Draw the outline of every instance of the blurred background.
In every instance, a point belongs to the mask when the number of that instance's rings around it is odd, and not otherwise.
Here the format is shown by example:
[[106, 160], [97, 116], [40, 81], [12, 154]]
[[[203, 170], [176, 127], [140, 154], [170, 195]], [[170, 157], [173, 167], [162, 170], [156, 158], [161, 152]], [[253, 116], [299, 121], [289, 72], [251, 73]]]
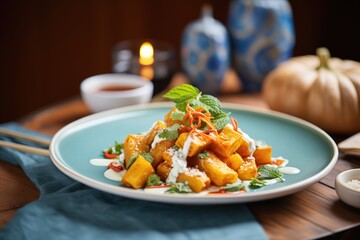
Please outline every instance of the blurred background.
[[[181, 38], [185, 26], [190, 22], [199, 18], [201, 6], [206, 3], [213, 5], [214, 17], [226, 25], [228, 18], [230, 0], [155, 0], [151, 1], [141, 0], [105, 0], [101, 1], [89, 0], [63, 0], [59, 1], [51, 0], [1, 0], [0, 8], [0, 123], [17, 120], [35, 111], [80, 95], [79, 85], [82, 80], [93, 75], [111, 72], [112, 68], [111, 52], [114, 45], [120, 41], [131, 39], [146, 38], [158, 39], [169, 42], [175, 46], [177, 53], [177, 70], [180, 71], [180, 59], [179, 55]], [[317, 47], [325, 46], [331, 51], [332, 55], [340, 58], [360, 61], [360, 35], [358, 31], [359, 15], [358, 11], [360, 4], [355, 0], [340, 1], [332, 0], [289, 0], [293, 13], [296, 35], [296, 42], [293, 56], [314, 54]]]

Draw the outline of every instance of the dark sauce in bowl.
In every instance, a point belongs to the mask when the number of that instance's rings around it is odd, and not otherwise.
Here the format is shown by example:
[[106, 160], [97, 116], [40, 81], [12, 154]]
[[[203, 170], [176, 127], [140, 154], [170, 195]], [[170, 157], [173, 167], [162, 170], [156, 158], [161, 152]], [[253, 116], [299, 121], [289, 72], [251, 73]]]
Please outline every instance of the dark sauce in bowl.
[[116, 92], [132, 90], [137, 88], [139, 87], [133, 86], [127, 86], [111, 85], [109, 86], [104, 86], [97, 89], [96, 90], [95, 92]]

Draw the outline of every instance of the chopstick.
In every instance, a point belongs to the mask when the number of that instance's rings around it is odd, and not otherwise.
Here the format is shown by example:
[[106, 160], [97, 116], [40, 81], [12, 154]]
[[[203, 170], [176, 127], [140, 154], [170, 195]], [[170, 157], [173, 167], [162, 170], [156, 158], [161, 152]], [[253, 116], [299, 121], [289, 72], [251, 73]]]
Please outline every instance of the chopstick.
[[[0, 140], [0, 146], [7, 147], [17, 150], [46, 156], [49, 156], [49, 150], [35, 147], [28, 146], [20, 144]], [[8, 136], [17, 138], [30, 141], [33, 142], [44, 145], [45, 146], [49, 146], [50, 144], [50, 140], [42, 138], [31, 136], [2, 128], [0, 128], [0, 134], [6, 135]]]
[[19, 138], [25, 140], [26, 140], [40, 144], [47, 146], [49, 146], [51, 141], [47, 139], [31, 136], [21, 133], [9, 130], [2, 128], [0, 128], [0, 134], [6, 135], [12, 137]]
[[5, 142], [7, 141], [0, 140], [0, 146], [7, 147], [17, 150], [21, 151], [26, 152], [37, 154], [45, 156], [49, 156], [49, 150], [45, 149], [38, 148], [24, 145], [10, 142]]

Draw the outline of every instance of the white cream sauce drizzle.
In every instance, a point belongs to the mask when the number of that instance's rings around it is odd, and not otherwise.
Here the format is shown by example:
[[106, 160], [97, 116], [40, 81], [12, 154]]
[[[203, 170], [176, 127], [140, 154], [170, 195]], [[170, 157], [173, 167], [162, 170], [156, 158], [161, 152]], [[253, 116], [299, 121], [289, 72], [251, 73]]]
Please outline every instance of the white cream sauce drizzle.
[[117, 160], [106, 159], [102, 159], [98, 158], [100, 159], [92, 159], [90, 160], [90, 164], [91, 164], [95, 166], [107, 166], [112, 162], [116, 162], [120, 161], [116, 159]]
[[170, 150], [170, 154], [172, 157], [172, 168], [167, 179], [166, 178], [166, 183], [175, 183], [177, 178], [179, 174], [185, 172], [189, 170], [187, 167], [187, 163], [186, 159], [188, 155], [191, 143], [194, 139], [189, 134], [184, 144], [183, 148], [176, 151]]
[[280, 160], [283, 161], [280, 165], [275, 165], [278, 167], [285, 167], [289, 162], [290, 161], [286, 159], [280, 156], [281, 157], [272, 157], [272, 161]]
[[159, 135], [160, 133], [156, 135], [151, 145], [151, 149], [155, 148], [156, 145], [160, 142], [166, 139], [164, 138], [159, 137]]
[[157, 194], [161, 194], [166, 193], [164, 192], [170, 188], [168, 187], [156, 187], [152, 188], [144, 188], [144, 192], [154, 193]]
[[277, 167], [280, 172], [287, 175], [294, 175], [300, 173], [300, 169], [299, 169], [295, 167], [288, 167], [286, 166], [289, 162], [290, 161], [282, 157], [275, 157], [271, 159], [274, 161], [279, 160], [283, 161], [280, 165], [272, 164], [270, 165], [276, 167]]
[[300, 169], [293, 167], [283, 167], [279, 168], [279, 171], [283, 173], [284, 174], [286, 174], [291, 175], [300, 173]]
[[[89, 163], [95, 166], [106, 167], [112, 162], [119, 163], [122, 165], [121, 160], [123, 163], [124, 159], [124, 155], [122, 153], [119, 158], [120, 159], [99, 159], [101, 158], [95, 159], [91, 159]], [[108, 179], [115, 181], [121, 181], [124, 174], [125, 174], [126, 170], [120, 171], [122, 172], [117, 172], [111, 169], [107, 169], [104, 173], [104, 176]]]
[[277, 178], [275, 179], [268, 179], [264, 180], [266, 185], [272, 185], [277, 183], [281, 181]]
[[[265, 185], [272, 185], [277, 183], [281, 181], [278, 179], [265, 179], [263, 180], [265, 183]], [[249, 189], [250, 181], [246, 180], [242, 181], [242, 182], [247, 190]]]
[[244, 132], [239, 128], [238, 129], [238, 130], [242, 135], [244, 139], [248, 142], [249, 142], [249, 144], [248, 151], [250, 152], [250, 156], [252, 156], [255, 151], [256, 147], [255, 140], [250, 137], [249, 135]]
[[127, 170], [125, 170], [118, 172], [115, 171], [111, 169], [109, 169], [104, 172], [104, 176], [109, 179], [115, 181], [121, 181], [126, 171]]

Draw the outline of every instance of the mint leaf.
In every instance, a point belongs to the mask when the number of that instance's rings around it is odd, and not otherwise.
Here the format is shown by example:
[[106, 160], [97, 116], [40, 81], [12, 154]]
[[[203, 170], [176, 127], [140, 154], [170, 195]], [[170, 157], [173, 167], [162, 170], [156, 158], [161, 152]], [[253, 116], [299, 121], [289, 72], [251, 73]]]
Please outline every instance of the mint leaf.
[[275, 167], [273, 167], [269, 165], [263, 165], [258, 168], [258, 172], [260, 173], [260, 177], [263, 178], [275, 179], [277, 178], [282, 182], [286, 181], [283, 178], [283, 174]]
[[188, 102], [188, 101], [197, 97], [200, 93], [199, 89], [198, 89], [193, 86], [189, 84], [183, 84], [181, 85], [176, 87], [170, 90], [165, 94], [164, 93], [163, 97], [173, 101], [176, 103]]
[[179, 135], [178, 130], [180, 127], [180, 125], [179, 124], [175, 124], [169, 127], [164, 129], [159, 135], [159, 137], [164, 139], [171, 140], [175, 140], [177, 139]]
[[266, 182], [262, 180], [256, 178], [252, 178], [250, 182], [249, 187], [255, 189], [260, 188], [266, 185]]
[[188, 101], [184, 101], [184, 102], [175, 103], [177, 104], [175, 105], [177, 109], [183, 112], [186, 112], [186, 107], [188, 103]]
[[[172, 89], [162, 97], [167, 98], [175, 102], [176, 108], [180, 111], [185, 113], [187, 104], [194, 108], [201, 107], [205, 107], [210, 113], [212, 117], [211, 121], [215, 124], [216, 129], [218, 130], [222, 129], [225, 125], [229, 123], [228, 114], [223, 112], [222, 109], [221, 103], [216, 97], [209, 95], [202, 95], [200, 91], [196, 88], [188, 84], [184, 84], [179, 86]], [[174, 118], [180, 120], [181, 115], [174, 114]]]
[[222, 129], [229, 123], [228, 114], [227, 114], [222, 111], [222, 107], [220, 102], [217, 98], [210, 95], [203, 95], [198, 99], [194, 99], [196, 100], [191, 101], [190, 105], [195, 108], [200, 107], [204, 107], [208, 109], [212, 117], [211, 121], [215, 126], [217, 130], [221, 130]]
[[160, 179], [160, 178], [157, 174], [153, 174], [148, 177], [146, 186], [155, 186], [159, 185], [163, 183]]
[[228, 184], [223, 188], [228, 192], [233, 192], [240, 191], [244, 186], [242, 182], [240, 181], [238, 181], [232, 184]]
[[215, 118], [224, 114], [226, 114], [222, 112], [222, 107], [220, 102], [217, 98], [210, 95], [202, 95], [199, 99], [199, 100], [202, 104], [202, 106], [205, 106], [209, 111], [214, 118], [215, 116]]
[[219, 130], [223, 129], [229, 122], [229, 118], [228, 115], [226, 115], [224, 116], [216, 119], [212, 119], [212, 123], [214, 124], [216, 129]]
[[168, 193], [191, 193], [192, 191], [191, 189], [186, 182], [177, 182], [179, 183], [175, 183], [171, 185], [171, 187], [167, 190], [165, 191]]

